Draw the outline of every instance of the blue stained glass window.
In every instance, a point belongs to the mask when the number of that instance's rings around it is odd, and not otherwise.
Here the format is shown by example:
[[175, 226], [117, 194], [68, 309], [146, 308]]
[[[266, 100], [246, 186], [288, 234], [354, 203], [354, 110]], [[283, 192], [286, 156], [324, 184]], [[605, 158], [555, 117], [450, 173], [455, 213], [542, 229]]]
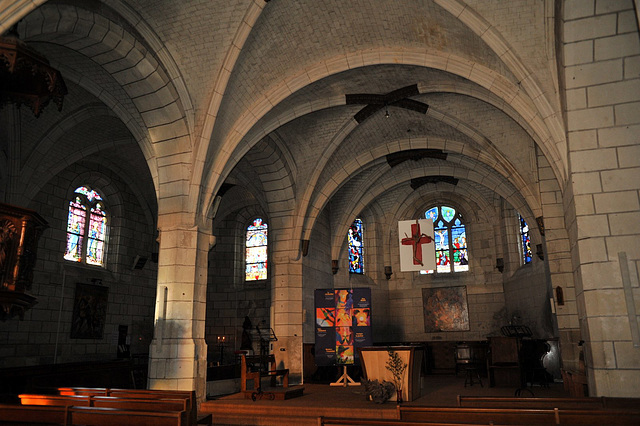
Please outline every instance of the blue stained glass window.
[[430, 219], [434, 222], [434, 230], [436, 257], [436, 270], [421, 271], [422, 274], [428, 274], [436, 272], [440, 273], [461, 272], [469, 270], [469, 259], [466, 235], [466, 229], [462, 215], [453, 208], [446, 206], [436, 206], [426, 211], [425, 218]]
[[267, 265], [268, 255], [267, 246], [268, 238], [267, 240], [268, 226], [261, 218], [256, 218], [251, 225], [247, 227], [245, 244], [246, 250], [245, 261], [246, 259], [245, 278], [246, 281], [254, 281], [267, 279]]
[[532, 260], [531, 243], [529, 235], [529, 229], [528, 225], [524, 219], [518, 214], [519, 221], [520, 225], [520, 239], [521, 253], [524, 264], [529, 264]]
[[97, 192], [83, 185], [74, 191], [75, 199], [70, 201], [67, 225], [67, 239], [64, 259], [76, 262], [99, 266], [104, 266], [107, 235], [108, 234], [107, 215], [102, 198]]
[[363, 228], [362, 219], [356, 218], [348, 231], [348, 242], [349, 264], [349, 273], [363, 274], [364, 270], [363, 249]]

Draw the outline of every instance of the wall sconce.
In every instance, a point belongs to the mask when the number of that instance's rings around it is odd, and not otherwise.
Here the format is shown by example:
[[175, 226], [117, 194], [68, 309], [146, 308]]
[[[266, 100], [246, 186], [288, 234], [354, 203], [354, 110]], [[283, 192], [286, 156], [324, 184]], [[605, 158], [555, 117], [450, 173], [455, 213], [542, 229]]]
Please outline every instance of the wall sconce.
[[335, 259], [331, 261], [332, 263], [332, 273], [335, 275], [338, 271], [339, 269], [338, 264], [338, 260], [335, 260]]
[[555, 290], [556, 290], [556, 302], [558, 306], [563, 306], [564, 304], [564, 296], [562, 287], [558, 286], [557, 286]]
[[504, 269], [504, 259], [502, 258], [497, 258], [496, 261], [496, 269], [498, 269], [500, 273], [502, 273]]
[[389, 280], [392, 274], [393, 274], [391, 266], [385, 266], [384, 269], [384, 273], [386, 277], [387, 280]]
[[542, 244], [537, 244], [536, 247], [536, 254], [540, 260], [544, 260], [544, 253], [543, 249]]

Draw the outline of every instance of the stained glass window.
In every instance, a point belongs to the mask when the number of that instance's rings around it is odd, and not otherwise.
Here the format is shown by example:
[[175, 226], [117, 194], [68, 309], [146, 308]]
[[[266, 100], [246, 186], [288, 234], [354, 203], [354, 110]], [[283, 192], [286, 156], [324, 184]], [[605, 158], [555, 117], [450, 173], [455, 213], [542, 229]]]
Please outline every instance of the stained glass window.
[[67, 240], [64, 259], [76, 262], [100, 266], [104, 266], [107, 234], [108, 233], [107, 216], [103, 200], [99, 193], [83, 185], [74, 191], [74, 200], [70, 201], [67, 224]]
[[466, 229], [461, 213], [452, 207], [446, 206], [437, 206], [429, 209], [425, 212], [425, 217], [432, 220], [434, 224], [434, 230], [436, 257], [436, 270], [421, 271], [422, 274], [459, 272], [468, 271], [469, 267], [469, 261], [466, 234]]
[[529, 229], [528, 225], [524, 219], [518, 214], [519, 221], [520, 227], [520, 243], [522, 259], [524, 264], [529, 264], [532, 260], [531, 243], [529, 233]]
[[246, 254], [245, 258], [246, 262], [245, 277], [246, 281], [250, 281], [263, 280], [267, 279], [267, 259], [268, 255], [267, 248], [267, 239], [268, 225], [260, 218], [256, 218], [251, 225], [247, 227], [246, 236]]
[[349, 264], [349, 273], [363, 274], [364, 270], [363, 251], [363, 228], [362, 219], [356, 218], [348, 231], [348, 242]]

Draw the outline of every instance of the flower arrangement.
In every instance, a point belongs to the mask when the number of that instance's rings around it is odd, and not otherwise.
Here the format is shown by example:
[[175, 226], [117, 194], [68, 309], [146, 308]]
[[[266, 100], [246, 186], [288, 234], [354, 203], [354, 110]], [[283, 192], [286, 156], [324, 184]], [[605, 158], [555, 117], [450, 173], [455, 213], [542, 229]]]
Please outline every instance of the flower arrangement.
[[393, 377], [393, 382], [399, 394], [402, 390], [403, 380], [405, 371], [407, 367], [407, 362], [406, 364], [394, 350], [388, 349], [389, 358], [386, 364], [386, 369], [392, 373]]

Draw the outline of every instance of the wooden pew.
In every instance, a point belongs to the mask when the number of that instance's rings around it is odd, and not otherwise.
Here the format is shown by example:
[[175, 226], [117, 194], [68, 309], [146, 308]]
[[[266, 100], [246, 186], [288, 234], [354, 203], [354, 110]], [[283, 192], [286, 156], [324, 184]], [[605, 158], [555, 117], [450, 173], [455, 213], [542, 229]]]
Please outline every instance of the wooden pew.
[[493, 408], [514, 408], [537, 409], [552, 409], [556, 408], [563, 409], [576, 409], [580, 410], [589, 409], [601, 409], [604, 407], [602, 398], [545, 398], [533, 397], [529, 398], [509, 397], [461, 396], [457, 395], [458, 407]]
[[604, 425], [637, 426], [640, 422], [640, 412], [633, 410], [581, 410], [559, 409], [480, 408], [450, 407], [424, 407], [398, 406], [398, 416], [401, 420], [441, 422], [446, 423], [460, 423], [471, 422], [481, 424], [503, 425], [508, 424], [514, 425], [521, 424], [557, 424], [592, 425]]
[[597, 397], [583, 397], [579, 398], [569, 397], [550, 398], [524, 397], [516, 397], [464, 396], [458, 395], [457, 400], [459, 407], [496, 408], [534, 408], [551, 409], [555, 408], [564, 409], [574, 409], [578, 410], [603, 409], [607, 410], [640, 411], [640, 398]]
[[85, 396], [69, 395], [65, 396], [53, 395], [42, 395], [22, 394], [18, 396], [22, 405], [59, 406], [81, 406], [115, 408], [123, 410], [146, 411], [177, 411], [184, 412], [183, 424], [189, 424], [188, 399], [172, 399], [168, 398], [158, 399], [132, 399], [115, 397], [99, 396]]
[[130, 399], [165, 399], [170, 398], [187, 400], [187, 411], [189, 420], [189, 424], [193, 425], [198, 424], [197, 411], [197, 403], [194, 391], [162, 390], [126, 389], [97, 388], [58, 388], [59, 395], [71, 396], [75, 395], [86, 396], [107, 396]]
[[550, 425], [557, 424], [557, 413], [553, 410], [531, 409], [466, 408], [460, 407], [430, 407], [398, 406], [398, 418], [402, 420], [439, 422], [444, 423], [473, 423], [477, 424], [514, 425]]
[[392, 426], [398, 425], [399, 426], [485, 426], [490, 424], [488, 423], [479, 424], [461, 423], [438, 423], [419, 421], [398, 420], [392, 419], [374, 419], [368, 418], [364, 419], [358, 418], [349, 418], [327, 417], [319, 416], [317, 425], [320, 426], [328, 425], [341, 426], [383, 426], [387, 425]]
[[283, 387], [288, 388], [289, 369], [276, 369], [275, 355], [271, 354], [265, 356], [255, 355], [256, 356], [241, 354], [241, 392], [247, 391], [247, 381], [251, 380], [255, 381], [252, 389], [259, 391], [261, 390], [261, 377], [270, 377], [272, 387], [276, 387], [276, 381], [277, 377], [282, 377], [283, 383]]
[[42, 424], [47, 425], [65, 425], [67, 420], [67, 412], [68, 408], [63, 406], [26, 406], [10, 404], [0, 404], [0, 424], [18, 424], [22, 423], [26, 425]]
[[187, 418], [186, 412], [182, 411], [139, 411], [100, 407], [77, 407], [73, 406], [68, 408], [69, 424], [74, 425], [111, 426], [115, 425], [122, 426], [186, 426], [183, 419]]
[[29, 405], [8, 405], [0, 404], [0, 424], [18, 424], [23, 423], [27, 425], [84, 425], [89, 424], [95, 426], [186, 426], [188, 417], [186, 411], [154, 411], [132, 410], [115, 408], [80, 406], [51, 406]]

